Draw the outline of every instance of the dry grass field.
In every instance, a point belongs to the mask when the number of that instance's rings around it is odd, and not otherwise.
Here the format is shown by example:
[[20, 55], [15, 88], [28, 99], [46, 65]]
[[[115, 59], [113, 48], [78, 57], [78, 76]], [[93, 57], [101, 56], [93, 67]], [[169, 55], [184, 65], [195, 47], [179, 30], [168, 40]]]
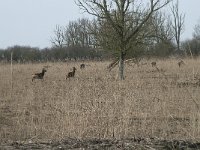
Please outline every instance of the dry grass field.
[[[135, 66], [131, 65], [126, 65], [125, 70], [125, 81], [116, 80], [117, 69], [115, 68], [109, 72], [106, 68], [110, 62], [85, 62], [87, 68], [80, 70], [80, 62], [33, 64], [13, 64], [13, 78], [11, 81], [11, 68], [9, 64], [0, 64], [0, 143], [16, 141], [45, 141], [51, 139], [59, 140], [67, 137], [83, 139], [93, 138], [108, 139], [118, 139], [136, 137], [155, 137], [161, 139], [173, 139], [184, 140], [188, 139], [196, 141], [200, 141], [200, 100], [200, 60], [184, 59], [185, 65], [179, 68], [175, 59], [169, 59], [165, 60], [157, 60], [157, 65], [159, 70], [151, 66], [151, 61], [142, 60], [148, 65]], [[45, 65], [49, 65], [43, 81], [39, 80], [31, 81], [32, 74], [36, 72], [40, 72]], [[74, 65], [78, 69], [74, 78], [65, 80], [66, 75]]]

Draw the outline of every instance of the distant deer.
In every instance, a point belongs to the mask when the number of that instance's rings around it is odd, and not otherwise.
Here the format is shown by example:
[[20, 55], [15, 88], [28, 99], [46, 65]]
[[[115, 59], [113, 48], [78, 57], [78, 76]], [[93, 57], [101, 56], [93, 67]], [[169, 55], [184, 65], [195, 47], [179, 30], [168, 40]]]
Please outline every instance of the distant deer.
[[153, 62], [151, 63], [152, 67], [156, 67], [156, 62]]
[[41, 73], [36, 73], [32, 75], [32, 82], [36, 79], [43, 79], [44, 75], [47, 70], [43, 68]]
[[68, 77], [69, 78], [74, 77], [76, 69], [77, 68], [73, 67], [73, 71], [68, 73], [68, 75], [66, 75], [66, 81]]
[[85, 68], [85, 64], [81, 64], [80, 67], [80, 69], [84, 69]]
[[178, 62], [178, 66], [181, 67], [183, 65], [185, 65], [184, 61], [182, 60]]

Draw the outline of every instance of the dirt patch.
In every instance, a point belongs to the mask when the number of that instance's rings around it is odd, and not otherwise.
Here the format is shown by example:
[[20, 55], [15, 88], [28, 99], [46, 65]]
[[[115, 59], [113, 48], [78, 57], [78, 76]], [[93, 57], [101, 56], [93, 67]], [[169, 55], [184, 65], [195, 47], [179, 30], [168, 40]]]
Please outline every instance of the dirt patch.
[[21, 149], [26, 150], [41, 149], [45, 150], [49, 149], [56, 150], [64, 150], [68, 149], [75, 150], [83, 150], [81, 149], [88, 150], [122, 150], [120, 149], [126, 150], [130, 150], [134, 149], [141, 150], [151, 150], [155, 149], [164, 150], [178, 149], [185, 150], [193, 150], [200, 149], [200, 143], [196, 142], [187, 141], [183, 141], [173, 140], [174, 141], [166, 140], [161, 140], [154, 138], [135, 138], [119, 140], [113, 139], [114, 140], [100, 139], [86, 139], [84, 140], [67, 138], [67, 139], [59, 141], [41, 142], [32, 142], [30, 141], [26, 143], [27, 142], [14, 142], [10, 144], [2, 145], [1, 144], [0, 149], [8, 150]]

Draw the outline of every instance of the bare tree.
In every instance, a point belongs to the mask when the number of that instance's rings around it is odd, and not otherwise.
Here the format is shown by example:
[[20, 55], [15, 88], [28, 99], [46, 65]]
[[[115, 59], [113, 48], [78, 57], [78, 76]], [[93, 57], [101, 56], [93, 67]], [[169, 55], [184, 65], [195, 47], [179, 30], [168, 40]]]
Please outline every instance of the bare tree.
[[157, 38], [157, 43], [159, 43], [161, 41], [170, 41], [172, 40], [174, 36], [173, 37], [173, 32], [171, 24], [171, 20], [170, 16], [165, 14], [166, 13], [161, 12], [157, 12], [157, 14], [156, 12], [153, 18], [153, 23], [152, 23], [154, 27], [155, 35], [156, 40]]
[[66, 39], [67, 46], [74, 46], [89, 47], [91, 43], [90, 38], [91, 35], [89, 34], [90, 30], [89, 27], [91, 23], [90, 22], [88, 19], [82, 18], [84, 19], [80, 19], [76, 21], [73, 21], [69, 22], [69, 23], [66, 28], [65, 37], [65, 41]]
[[180, 14], [179, 9], [179, 0], [177, 0], [176, 4], [173, 5], [171, 9], [173, 17], [172, 28], [173, 26], [173, 31], [175, 39], [177, 46], [177, 50], [180, 51], [180, 43], [181, 35], [184, 29], [184, 26], [185, 14]]
[[200, 19], [199, 22], [196, 26], [195, 24], [194, 30], [193, 37], [198, 40], [200, 40]]
[[173, 0], [163, 0], [163, 3], [159, 0], [149, 0], [149, 3], [141, 2], [139, 2], [135, 0], [76, 0], [77, 5], [86, 12], [97, 17], [98, 21], [102, 22], [106, 22], [107, 26], [109, 27], [108, 29], [112, 30], [112, 39], [111, 40], [115, 42], [116, 51], [118, 51], [119, 65], [119, 75], [121, 80], [125, 79], [124, 78], [124, 61], [128, 51], [132, 49], [131, 42], [135, 42], [144, 37], [142, 32], [141, 34], [141, 32], [145, 27], [146, 24], [151, 17], [154, 13], [162, 8], [172, 1]]
[[62, 26], [56, 25], [56, 27], [54, 31], [55, 37], [51, 39], [51, 42], [53, 45], [54, 46], [61, 48], [66, 44], [64, 44], [65, 42], [65, 30]]
[[64, 47], [76, 46], [85, 47], [90, 47], [90, 45], [94, 45], [93, 44], [91, 39], [93, 38], [91, 34], [90, 33], [90, 27], [92, 23], [89, 19], [84, 18], [74, 21], [70, 21], [66, 27], [61, 26], [57, 25], [54, 31], [55, 36], [51, 39], [51, 44], [52, 42], [53, 46], [61, 48]]

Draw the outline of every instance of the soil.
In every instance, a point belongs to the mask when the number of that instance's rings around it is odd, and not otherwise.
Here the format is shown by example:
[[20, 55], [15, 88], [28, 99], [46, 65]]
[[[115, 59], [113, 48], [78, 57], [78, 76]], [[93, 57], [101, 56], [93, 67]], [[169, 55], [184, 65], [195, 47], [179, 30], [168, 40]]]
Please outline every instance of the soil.
[[184, 141], [172, 140], [174, 141], [166, 140], [161, 140], [154, 138], [136, 138], [119, 140], [93, 139], [86, 139], [84, 140], [67, 138], [67, 139], [59, 141], [39, 142], [31, 142], [33, 141], [25, 142], [14, 142], [10, 144], [0, 145], [0, 149], [3, 150], [13, 150], [17, 149], [22, 150], [20, 149], [27, 150], [41, 149], [44, 150], [95, 150], [193, 150], [200, 149], [200, 143], [198, 142]]

